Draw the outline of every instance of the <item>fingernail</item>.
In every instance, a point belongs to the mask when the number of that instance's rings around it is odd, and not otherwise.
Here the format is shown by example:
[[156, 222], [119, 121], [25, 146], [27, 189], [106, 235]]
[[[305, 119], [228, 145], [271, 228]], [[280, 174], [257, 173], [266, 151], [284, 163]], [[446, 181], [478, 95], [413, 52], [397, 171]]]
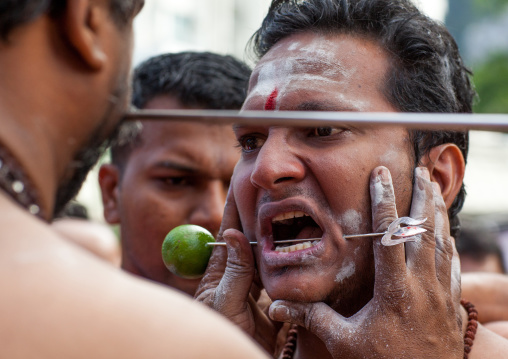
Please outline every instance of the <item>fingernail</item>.
[[290, 315], [289, 308], [285, 306], [279, 301], [274, 301], [270, 306], [269, 311], [269, 315], [272, 320], [274, 320], [284, 322], [288, 321], [291, 319]]
[[223, 234], [223, 238], [227, 245], [228, 252], [232, 252], [237, 256], [240, 245], [240, 244], [236, 239], [234, 236], [228, 235], [227, 231]]
[[378, 175], [380, 179], [383, 184], [390, 184], [391, 180], [391, 176], [389, 170], [385, 167], [381, 167], [378, 173]]

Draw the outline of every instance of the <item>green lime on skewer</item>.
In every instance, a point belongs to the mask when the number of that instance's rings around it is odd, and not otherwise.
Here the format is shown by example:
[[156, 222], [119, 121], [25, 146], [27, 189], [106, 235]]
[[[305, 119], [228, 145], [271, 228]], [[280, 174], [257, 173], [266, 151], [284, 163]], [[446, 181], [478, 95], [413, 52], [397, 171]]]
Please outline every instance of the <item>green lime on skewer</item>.
[[186, 224], [173, 228], [166, 236], [162, 245], [162, 258], [168, 270], [180, 277], [187, 279], [196, 279], [202, 277], [206, 269], [213, 247], [207, 245], [208, 242], [215, 242], [215, 239], [209, 231], [202, 227], [195, 225]]

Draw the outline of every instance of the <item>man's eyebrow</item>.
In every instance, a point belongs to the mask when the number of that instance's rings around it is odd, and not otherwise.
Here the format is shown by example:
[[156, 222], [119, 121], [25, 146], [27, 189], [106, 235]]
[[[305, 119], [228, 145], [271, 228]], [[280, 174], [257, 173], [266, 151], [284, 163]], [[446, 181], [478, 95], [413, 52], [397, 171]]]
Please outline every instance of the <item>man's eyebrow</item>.
[[307, 101], [299, 104], [293, 109], [296, 111], [336, 111], [357, 112], [358, 110], [352, 108], [341, 106], [327, 102], [313, 101]]
[[168, 169], [181, 171], [183, 172], [196, 173], [199, 171], [195, 168], [190, 166], [184, 165], [170, 161], [158, 161], [152, 168]]

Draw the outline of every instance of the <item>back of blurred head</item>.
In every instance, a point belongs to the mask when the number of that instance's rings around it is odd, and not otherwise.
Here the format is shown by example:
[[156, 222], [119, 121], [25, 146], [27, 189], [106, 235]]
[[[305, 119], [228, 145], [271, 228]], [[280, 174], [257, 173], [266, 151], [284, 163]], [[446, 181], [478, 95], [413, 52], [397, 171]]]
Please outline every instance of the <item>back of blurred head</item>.
[[[141, 121], [141, 128], [130, 141], [112, 147], [112, 165], [102, 165], [99, 175], [103, 198], [105, 219], [110, 223], [120, 223], [123, 250], [122, 267], [127, 271], [181, 290], [193, 295], [200, 280], [190, 280], [177, 277], [167, 270], [161, 259], [161, 247], [166, 234], [175, 227], [184, 224], [194, 224], [206, 228], [214, 235], [219, 231], [226, 196], [233, 170], [239, 156], [233, 131], [230, 125], [210, 125], [186, 121], [167, 122], [161, 121]], [[134, 94], [133, 103], [136, 107], [150, 109], [216, 109], [239, 110], [245, 98], [251, 70], [246, 65], [230, 56], [225, 56], [209, 53], [186, 52], [156, 56], [135, 68], [133, 86]]]
[[462, 218], [462, 227], [460, 235], [456, 241], [456, 245], [461, 261], [461, 272], [473, 272], [477, 271], [488, 272], [506, 273], [501, 248], [498, 242], [498, 236], [499, 232], [495, 225], [476, 219]]
[[[1, 89], [9, 96], [2, 96], [2, 120], [16, 122], [16, 126], [25, 127], [26, 135], [18, 139], [6, 135], [3, 141], [9, 148], [9, 141], [20, 143], [26, 139], [33, 148], [41, 149], [53, 146], [61, 146], [55, 150], [37, 152], [41, 160], [37, 163], [27, 163], [26, 159], [18, 158], [34, 181], [37, 188], [46, 179], [36, 167], [45, 165], [45, 161], [52, 161], [59, 182], [56, 197], [48, 201], [49, 193], [41, 193], [44, 211], [56, 215], [78, 191], [87, 174], [114, 135], [125, 108], [130, 90], [127, 79], [130, 68], [132, 29], [132, 20], [143, 5], [144, 0], [112, 0], [81, 2], [62, 0], [5, 0], [0, 3], [0, 38], [2, 69]], [[49, 138], [48, 144], [41, 144]], [[45, 215], [48, 219], [53, 215], [49, 214]]]

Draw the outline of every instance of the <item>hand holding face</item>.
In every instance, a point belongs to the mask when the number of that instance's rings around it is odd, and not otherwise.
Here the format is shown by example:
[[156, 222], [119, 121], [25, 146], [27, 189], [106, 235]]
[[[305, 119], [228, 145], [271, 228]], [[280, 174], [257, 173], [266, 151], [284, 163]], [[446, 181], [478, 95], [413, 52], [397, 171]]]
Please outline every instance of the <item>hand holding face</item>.
[[[271, 305], [270, 316], [275, 320], [295, 323], [308, 329], [323, 341], [334, 358], [462, 358], [464, 352], [460, 308], [460, 269], [453, 239], [450, 235], [447, 212], [438, 184], [430, 182], [429, 174], [426, 168], [416, 168], [410, 217], [417, 219], [428, 218], [422, 226], [426, 231], [414, 242], [389, 246], [382, 245], [379, 237], [374, 240], [375, 280], [373, 299], [352, 317], [345, 318], [323, 303], [299, 303], [284, 301], [276, 301]], [[384, 232], [397, 217], [394, 193], [390, 172], [384, 167], [378, 167], [371, 174], [371, 192], [374, 232]]]
[[256, 301], [259, 296], [259, 289], [254, 281], [255, 275], [255, 264], [251, 246], [246, 238], [240, 230], [241, 226], [231, 186], [227, 197], [223, 219], [217, 241], [226, 241], [227, 247], [215, 246], [204, 276], [195, 294], [196, 299], [218, 312], [230, 320], [251, 336], [269, 353], [273, 353], [275, 349], [277, 333], [281, 326], [280, 322], [275, 324], [258, 305]]

